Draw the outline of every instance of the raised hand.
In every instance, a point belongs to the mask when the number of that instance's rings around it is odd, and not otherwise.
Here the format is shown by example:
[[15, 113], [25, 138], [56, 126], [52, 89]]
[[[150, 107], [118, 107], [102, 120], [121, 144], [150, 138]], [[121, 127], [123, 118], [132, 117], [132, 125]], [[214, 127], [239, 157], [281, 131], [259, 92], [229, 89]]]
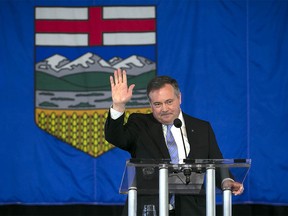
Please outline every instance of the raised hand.
[[113, 109], [114, 109], [120, 112], [124, 112], [126, 103], [132, 98], [132, 92], [135, 86], [135, 84], [132, 84], [128, 87], [127, 79], [127, 75], [125, 70], [124, 69], [122, 73], [122, 70], [120, 69], [114, 71], [114, 79], [113, 76], [110, 76], [110, 81], [112, 97], [113, 105]]

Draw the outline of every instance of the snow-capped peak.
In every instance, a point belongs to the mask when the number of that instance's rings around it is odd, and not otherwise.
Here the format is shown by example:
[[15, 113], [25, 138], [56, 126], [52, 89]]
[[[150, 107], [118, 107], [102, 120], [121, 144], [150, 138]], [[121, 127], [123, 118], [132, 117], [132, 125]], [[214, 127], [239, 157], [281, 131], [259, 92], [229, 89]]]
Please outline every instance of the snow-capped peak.
[[48, 65], [50, 65], [53, 70], [58, 71], [62, 69], [58, 67], [57, 67], [61, 61], [66, 60], [67, 60], [67, 58], [58, 54], [57, 54], [53, 55], [53, 56], [46, 59]]
[[130, 68], [129, 64], [132, 64], [138, 67], [143, 67], [144, 65], [138, 58], [136, 55], [133, 55], [115, 65], [113, 66], [116, 68]]
[[93, 64], [94, 62], [94, 60], [92, 58], [94, 54], [90, 52], [87, 53], [81, 56], [75, 60], [66, 65], [62, 67], [62, 69], [64, 68], [68, 69], [72, 69], [78, 65], [82, 65], [83, 67], [87, 68], [89, 67], [88, 63]]

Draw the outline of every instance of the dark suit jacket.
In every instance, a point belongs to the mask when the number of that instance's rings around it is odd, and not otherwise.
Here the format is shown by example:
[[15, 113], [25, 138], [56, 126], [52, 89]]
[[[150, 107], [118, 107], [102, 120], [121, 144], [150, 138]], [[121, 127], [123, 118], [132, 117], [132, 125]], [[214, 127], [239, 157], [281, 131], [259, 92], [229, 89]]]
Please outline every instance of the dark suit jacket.
[[[126, 151], [130, 152], [132, 158], [147, 159], [171, 159], [166, 145], [163, 133], [162, 124], [157, 121], [153, 116], [153, 114], [145, 114], [135, 113], [131, 114], [126, 124], [124, 126], [124, 115], [115, 120], [111, 119], [110, 112], [105, 125], [105, 137], [108, 142]], [[222, 154], [217, 144], [214, 133], [209, 122], [195, 118], [183, 113], [183, 117], [185, 122], [187, 135], [190, 146], [190, 152], [187, 158], [198, 159], [223, 159]], [[206, 198], [202, 195], [193, 196], [189, 195], [176, 195], [175, 200], [175, 205], [176, 215], [205, 215], [205, 208]], [[138, 197], [138, 209], [141, 216], [141, 208], [145, 203], [149, 205], [153, 201], [158, 210], [158, 196], [145, 196], [141, 197]], [[224, 177], [216, 173], [216, 182], [219, 187]]]

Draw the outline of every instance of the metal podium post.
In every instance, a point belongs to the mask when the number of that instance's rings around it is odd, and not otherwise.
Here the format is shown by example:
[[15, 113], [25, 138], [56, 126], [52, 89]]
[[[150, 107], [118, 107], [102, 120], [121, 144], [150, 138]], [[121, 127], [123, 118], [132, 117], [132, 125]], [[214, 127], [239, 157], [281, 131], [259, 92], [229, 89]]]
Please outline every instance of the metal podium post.
[[214, 166], [210, 166], [206, 168], [206, 216], [215, 216], [216, 214], [216, 203], [215, 186], [215, 168]]
[[128, 194], [128, 206], [129, 204], [128, 212], [128, 216], [136, 216], [137, 214], [137, 188], [135, 187], [129, 187]]
[[168, 167], [166, 164], [162, 164], [160, 165], [159, 166], [159, 216], [168, 216], [168, 195]]
[[231, 189], [225, 189], [223, 192], [223, 216], [232, 216], [232, 194]]

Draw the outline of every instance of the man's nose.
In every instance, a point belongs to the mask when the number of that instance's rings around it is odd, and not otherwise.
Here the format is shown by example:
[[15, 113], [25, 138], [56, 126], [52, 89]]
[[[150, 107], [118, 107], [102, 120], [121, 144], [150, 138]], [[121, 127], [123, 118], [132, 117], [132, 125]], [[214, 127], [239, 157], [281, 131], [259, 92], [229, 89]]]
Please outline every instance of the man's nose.
[[163, 103], [162, 106], [162, 110], [164, 111], [168, 110], [168, 105], [165, 103]]

